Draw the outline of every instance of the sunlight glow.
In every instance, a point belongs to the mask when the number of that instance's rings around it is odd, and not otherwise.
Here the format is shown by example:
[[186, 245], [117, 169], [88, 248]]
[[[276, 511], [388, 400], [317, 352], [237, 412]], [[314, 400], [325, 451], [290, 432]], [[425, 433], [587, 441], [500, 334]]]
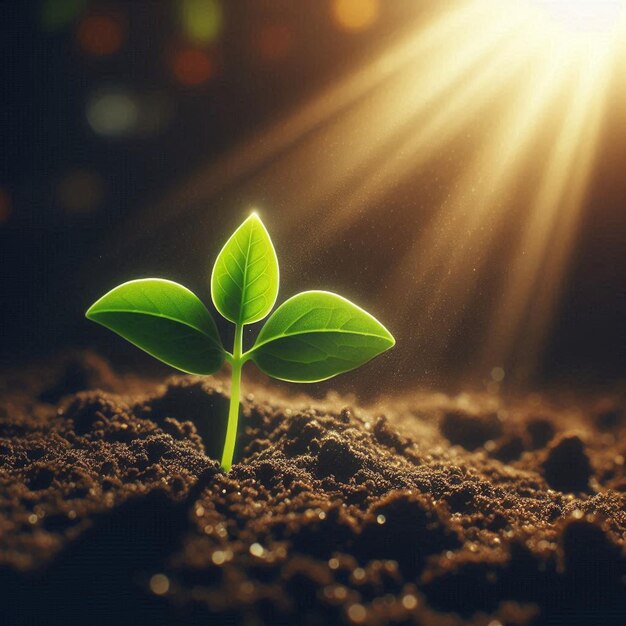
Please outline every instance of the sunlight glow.
[[626, 3], [622, 0], [531, 0], [545, 10], [554, 21], [572, 30], [579, 32], [585, 32], [606, 33], [614, 30], [621, 17]]
[[[287, 212], [275, 224], [279, 237], [303, 242], [291, 264], [293, 274], [334, 249], [349, 263], [354, 229], [367, 225], [373, 242], [379, 229], [387, 229], [394, 248], [377, 251], [379, 266], [375, 273], [355, 265], [355, 274], [368, 277], [362, 288], [393, 303], [391, 325], [399, 331], [398, 345], [412, 345], [424, 371], [436, 371], [441, 363], [461, 360], [455, 350], [469, 316], [480, 316], [482, 328], [464, 358], [468, 372], [480, 372], [490, 381], [494, 367], [506, 369], [506, 383], [532, 375], [554, 317], [580, 223], [607, 108], [608, 93], [626, 29], [619, 18], [625, 2], [605, 0], [559, 2], [551, 0], [459, 0], [455, 3], [435, 3], [431, 14], [390, 34], [386, 45], [277, 124], [272, 126], [198, 173], [157, 207], [150, 207], [150, 219], [163, 227], [186, 216], [200, 224], [208, 203], [217, 198], [234, 206], [258, 203]], [[420, 184], [419, 199], [402, 193], [403, 186]], [[147, 217], [140, 215], [127, 229], [135, 233]], [[210, 233], [196, 227], [197, 236], [204, 241]], [[333, 5], [355, 8], [355, 2]], [[396, 219], [390, 208], [399, 207]]]

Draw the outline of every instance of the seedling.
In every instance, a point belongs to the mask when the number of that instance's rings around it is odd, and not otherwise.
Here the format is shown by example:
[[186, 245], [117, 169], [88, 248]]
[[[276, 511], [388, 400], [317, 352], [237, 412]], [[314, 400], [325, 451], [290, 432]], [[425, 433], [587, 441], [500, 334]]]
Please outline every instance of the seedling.
[[257, 214], [253, 212], [234, 233], [220, 251], [211, 274], [211, 294], [214, 305], [220, 314], [235, 325], [233, 353], [224, 349], [212, 316], [198, 297], [185, 287], [172, 281], [156, 278], [134, 280], [121, 284], [97, 300], [86, 312], [86, 317], [112, 330], [152, 356], [177, 369], [190, 374], [208, 375], [217, 372], [227, 360], [232, 372], [229, 413], [221, 466], [226, 472], [231, 468], [237, 433], [242, 367], [249, 360], [254, 361], [260, 370], [274, 378], [297, 383], [318, 382], [358, 367], [395, 345], [395, 340], [389, 331], [370, 314], [341, 296], [325, 291], [309, 291], [300, 293], [287, 300], [275, 310], [260, 331], [253, 346], [245, 352], [243, 348], [243, 326], [263, 320], [275, 305], [279, 286], [279, 268], [276, 253], [268, 233]]

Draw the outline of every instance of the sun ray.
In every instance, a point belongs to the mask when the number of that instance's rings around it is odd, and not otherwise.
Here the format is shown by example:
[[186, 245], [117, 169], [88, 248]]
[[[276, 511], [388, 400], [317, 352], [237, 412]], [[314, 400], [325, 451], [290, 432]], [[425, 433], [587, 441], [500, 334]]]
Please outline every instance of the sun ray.
[[453, 10], [436, 11], [416, 34], [416, 29], [408, 26], [403, 34], [394, 33], [391, 44], [377, 52], [357, 69], [341, 77], [278, 123], [274, 123], [244, 141], [215, 162], [211, 162], [181, 184], [170, 194], [156, 205], [151, 204], [124, 225], [124, 233], [132, 239], [136, 235], [137, 229], [148, 217], [155, 227], [180, 218], [182, 213], [200, 210], [197, 202], [201, 199], [209, 199], [236, 184], [247, 184], [250, 177], [271, 167], [271, 175], [281, 175], [274, 166], [277, 157], [291, 152], [318, 130], [333, 122], [338, 115], [366, 99], [375, 91], [383, 89], [386, 81], [396, 79], [411, 64], [421, 62], [428, 72], [428, 64], [423, 60], [450, 49], [450, 41], [464, 31], [467, 24], [476, 24], [490, 13], [483, 0], [467, 0]]
[[[456, 186], [458, 190], [439, 210], [433, 224], [417, 238], [416, 244], [389, 278], [391, 282], [390, 291], [401, 294], [403, 284], [406, 296], [396, 309], [397, 319], [412, 319], [419, 342], [427, 346], [431, 361], [444, 358], [448, 337], [456, 331], [468, 302], [484, 280], [484, 273], [489, 271], [489, 253], [494, 239], [508, 216], [505, 209], [511, 193], [510, 187], [534, 143], [531, 131], [541, 113], [553, 105], [564, 86], [559, 77], [562, 58], [556, 55], [546, 64], [538, 65], [522, 89], [515, 91], [507, 112]], [[418, 300], [405, 290], [408, 276], [412, 284], [423, 285]], [[521, 115], [516, 104], [518, 100], [526, 103], [525, 111]]]
[[[277, 183], [278, 193], [272, 200], [288, 207], [293, 207], [301, 218], [306, 217], [308, 212], [318, 209], [317, 216], [322, 219], [318, 236], [322, 238], [334, 231], [334, 217], [338, 217], [335, 204], [337, 192], [348, 198], [356, 192], [349, 184], [351, 178], [360, 187], [369, 177], [369, 170], [380, 160], [397, 151], [397, 146], [408, 133], [414, 131], [419, 116], [427, 118], [429, 109], [449, 106], [444, 101], [453, 85], [461, 80], [464, 73], [469, 73], [475, 91], [480, 87], [470, 70], [491, 53], [496, 51], [503, 34], [496, 34], [493, 38], [484, 40], [478, 45], [462, 46], [463, 58], [456, 71], [445, 74], [436, 80], [432, 78], [415, 81], [407, 85], [406, 77], [401, 74], [388, 83], [385, 88], [342, 114], [282, 155], [259, 176], [249, 183], [252, 188], [248, 193], [253, 196], [266, 187], [268, 182]], [[312, 188], [301, 184], [303, 171], [307, 171], [307, 177], [320, 182]], [[426, 140], [441, 127], [439, 115], [432, 125], [431, 134], [423, 133]], [[471, 89], [453, 97], [458, 106], [463, 106], [464, 94], [471, 95]], [[498, 57], [488, 64], [502, 68], [507, 61]], [[372, 129], [369, 133], [362, 133], [364, 124]], [[483, 88], [490, 75], [487, 70], [482, 84]]]
[[[477, 112], [493, 100], [494, 95], [490, 88], [494, 84], [501, 86], [510, 80], [532, 54], [520, 22], [508, 21], [512, 31], [502, 32], [499, 28], [495, 28], [473, 45], [468, 45], [462, 56], [462, 62], [451, 67], [448, 60], [433, 64], [439, 77], [437, 82], [420, 84], [420, 91], [425, 90], [434, 97], [423, 99], [423, 105], [408, 118], [399, 138], [395, 138], [392, 146], [383, 156], [385, 162], [373, 171], [360, 171], [359, 184], [343, 201], [340, 210], [335, 207], [325, 215], [322, 235], [330, 240], [341, 233], [355, 217], [367, 211], [368, 206], [374, 205], [389, 188], [390, 181], [397, 180], [416, 170], [464, 128]], [[455, 84], [454, 90], [448, 91], [450, 84]], [[473, 63], [478, 66], [470, 73]]]
[[563, 121], [558, 138], [553, 148], [544, 178], [523, 231], [518, 250], [514, 254], [508, 285], [494, 314], [489, 340], [486, 344], [484, 358], [486, 364], [502, 363], [510, 360], [517, 342], [519, 349], [516, 359], [517, 377], [524, 381], [531, 374], [550, 324], [575, 236], [593, 163], [602, 116], [605, 92], [607, 88], [611, 65], [609, 56], [603, 64], [597, 58], [577, 67], [570, 107]]
[[[501, 208], [506, 200], [508, 185], [517, 174], [534, 136], [529, 132], [537, 122], [538, 115], [552, 104], [563, 84], [559, 79], [560, 62], [558, 57], [541, 67], [540, 71], [529, 79], [523, 90], [515, 92], [516, 98], [526, 102], [526, 110], [520, 115], [515, 102], [510, 105], [508, 113], [489, 137], [484, 147], [478, 152], [457, 186], [458, 192], [442, 206], [429, 230], [417, 239], [416, 251], [408, 253], [397, 269], [398, 280], [409, 271], [418, 283], [439, 266], [443, 271], [438, 291], [442, 291], [447, 281], [452, 281], [465, 262], [468, 244], [484, 246], [496, 233], [493, 222], [503, 220], [507, 215]], [[467, 234], [478, 237], [478, 241], [468, 239]], [[454, 242], [454, 252], [450, 253], [450, 242]]]
[[[303, 241], [291, 263], [295, 271], [305, 268], [320, 247], [338, 247], [352, 228], [365, 221], [375, 226], [385, 222], [385, 206], [399, 186], [431, 172], [434, 164], [462, 146], [464, 160], [445, 171], [446, 188], [423, 213], [423, 220], [406, 219], [405, 232], [423, 222], [422, 231], [395, 233], [408, 247], [398, 249], [376, 282], [393, 301], [399, 326], [410, 320], [406, 344], [421, 347], [420, 360], [437, 366], [455, 359], [451, 347], [471, 315], [483, 315], [467, 325], [473, 329], [466, 358], [468, 371], [483, 373], [501, 365], [521, 379], [533, 372], [555, 314], [591, 176], [612, 73], [624, 24], [613, 17], [599, 29], [586, 22], [575, 27], [545, 4], [553, 0], [459, 0], [434, 10], [427, 21], [403, 26], [403, 34], [390, 33], [386, 43], [351, 72], [340, 77], [282, 121], [269, 126], [198, 173], [126, 227], [129, 242], [146, 219], [161, 230], [174, 220], [193, 222], [199, 240], [212, 225], [202, 218], [213, 201], [275, 207], [284, 217], [277, 226], [278, 235]], [[415, 201], [405, 211], [417, 210]], [[488, 302], [480, 301], [489, 290]]]

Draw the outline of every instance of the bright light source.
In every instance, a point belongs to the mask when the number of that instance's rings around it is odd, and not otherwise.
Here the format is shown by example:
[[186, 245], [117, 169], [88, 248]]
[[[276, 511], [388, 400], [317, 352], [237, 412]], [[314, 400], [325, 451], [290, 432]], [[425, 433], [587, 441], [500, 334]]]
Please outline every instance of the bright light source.
[[608, 33], [615, 30], [626, 4], [625, 0], [531, 0], [547, 10], [553, 19], [570, 29], [579, 32]]

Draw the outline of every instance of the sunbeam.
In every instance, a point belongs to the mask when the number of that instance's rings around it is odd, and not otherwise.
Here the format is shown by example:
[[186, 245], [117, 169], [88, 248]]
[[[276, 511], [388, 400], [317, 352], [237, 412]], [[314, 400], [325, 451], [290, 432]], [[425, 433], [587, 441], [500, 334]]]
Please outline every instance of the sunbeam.
[[[410, 250], [393, 273], [391, 291], [400, 294], [402, 282], [411, 275], [411, 282], [417, 285], [429, 285], [428, 297], [420, 298], [419, 308], [409, 295], [398, 309], [398, 317], [410, 316], [415, 322], [416, 334], [422, 337], [421, 342], [429, 345], [429, 357], [434, 360], [445, 358], [445, 347], [450, 334], [457, 331], [458, 323], [479, 283], [484, 279], [483, 273], [489, 270], [489, 249], [508, 215], [506, 209], [512, 195], [510, 186], [537, 138], [530, 132], [543, 112], [548, 110], [564, 87], [558, 76], [561, 67], [560, 58], [556, 56], [537, 73], [532, 73], [522, 90], [515, 90], [515, 96], [506, 113], [468, 166], [452, 197], [445, 199], [429, 229], [418, 237], [414, 249]], [[526, 108], [521, 115], [516, 104], [517, 99], [526, 102]], [[447, 306], [450, 301], [457, 305], [453, 308]], [[451, 251], [450, 241], [455, 242]]]
[[496, 307], [492, 326], [486, 346], [487, 363], [507, 362], [511, 354], [518, 353], [516, 367], [518, 376], [527, 377], [537, 360], [554, 312], [572, 244], [575, 237], [588, 181], [591, 174], [599, 128], [602, 117], [609, 65], [600, 68], [597, 63], [588, 63], [577, 72], [571, 92], [571, 104], [549, 157], [543, 181], [530, 208], [520, 239], [519, 246], [512, 256], [512, 266], [500, 305]]
[[404, 224], [396, 231], [397, 241], [378, 276], [385, 276], [384, 295], [393, 301], [397, 325], [404, 328], [405, 362], [419, 358], [422, 369], [437, 373], [439, 366], [456, 358], [455, 350], [467, 315], [480, 316], [477, 333], [465, 339], [462, 380], [481, 379], [496, 366], [507, 370], [507, 380], [527, 381], [536, 370], [559, 301], [591, 177], [610, 84], [624, 26], [624, 1], [589, 2], [544, 0], [458, 0], [398, 32], [389, 33], [386, 45], [279, 123], [268, 128], [185, 182], [157, 207], [150, 207], [126, 228], [129, 241], [144, 219], [163, 229], [175, 220], [196, 221], [198, 238], [207, 236], [201, 218], [208, 203], [249, 204], [280, 208], [289, 217], [276, 226], [281, 234], [302, 239], [298, 256], [290, 262], [296, 271], [321, 250], [339, 246], [352, 230], [367, 220], [374, 230], [387, 222], [386, 208], [399, 187], [438, 173], [433, 170], [447, 157], [445, 193], [433, 194], [433, 205], [424, 210], [417, 228], [416, 201], [407, 201]]

